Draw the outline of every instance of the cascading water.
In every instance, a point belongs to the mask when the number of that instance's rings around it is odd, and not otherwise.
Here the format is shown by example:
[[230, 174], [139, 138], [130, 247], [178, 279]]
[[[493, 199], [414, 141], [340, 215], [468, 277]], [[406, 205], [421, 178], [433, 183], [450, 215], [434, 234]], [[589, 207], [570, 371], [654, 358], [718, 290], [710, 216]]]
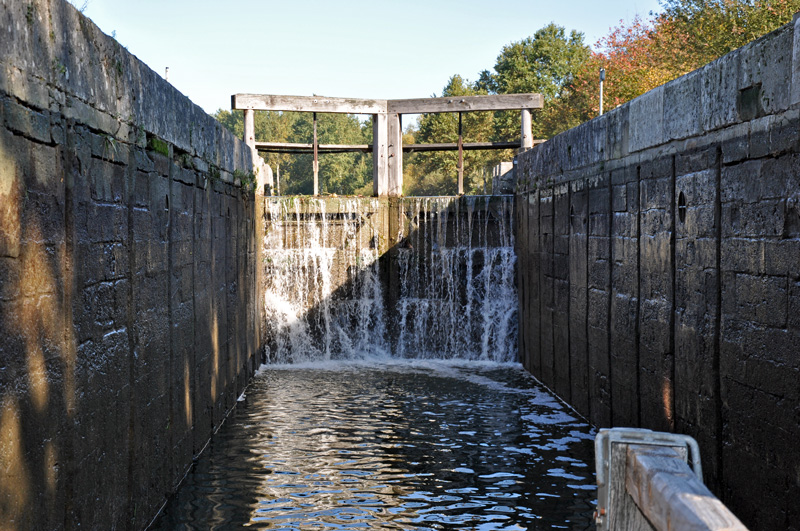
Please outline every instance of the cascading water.
[[399, 323], [395, 352], [399, 357], [501, 361], [513, 361], [516, 351], [516, 319], [515, 256], [513, 236], [513, 200], [509, 197], [494, 198], [487, 196], [458, 198], [420, 198], [412, 202], [407, 234], [399, 234], [400, 244], [397, 255], [400, 291], [397, 307]]
[[267, 202], [267, 227], [264, 245], [266, 287], [265, 292], [266, 325], [268, 342], [266, 360], [280, 363], [330, 359], [385, 356], [388, 351], [385, 338], [383, 291], [379, 279], [378, 229], [369, 218], [378, 211], [376, 200], [368, 201], [365, 209], [364, 200], [348, 199], [337, 201], [338, 211], [328, 211], [325, 200], [292, 198]]
[[507, 196], [481, 197], [405, 198], [393, 203], [371, 199], [280, 199], [267, 201], [267, 222], [265, 242], [267, 361], [280, 363], [318, 360], [384, 357], [513, 361], [516, 353], [516, 319], [515, 258], [513, 234], [513, 199]]

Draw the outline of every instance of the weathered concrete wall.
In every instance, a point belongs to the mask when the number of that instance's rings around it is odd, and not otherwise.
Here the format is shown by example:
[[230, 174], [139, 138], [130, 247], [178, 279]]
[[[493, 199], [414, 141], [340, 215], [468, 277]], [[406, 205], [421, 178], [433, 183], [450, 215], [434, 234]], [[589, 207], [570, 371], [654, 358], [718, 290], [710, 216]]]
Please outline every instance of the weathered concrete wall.
[[599, 426], [635, 426], [686, 433], [699, 439], [707, 483], [742, 520], [754, 529], [797, 529], [800, 513], [800, 329], [800, 27], [790, 24], [692, 73], [656, 89], [519, 157], [520, 186], [517, 223], [521, 312], [521, 356], [527, 368]]
[[147, 525], [236, 400], [254, 366], [258, 326], [252, 294], [255, 284], [254, 200], [233, 182], [233, 171], [252, 168], [251, 152], [206, 114], [63, 0], [0, 1], [0, 362], [0, 527], [7, 529], [140, 529]]

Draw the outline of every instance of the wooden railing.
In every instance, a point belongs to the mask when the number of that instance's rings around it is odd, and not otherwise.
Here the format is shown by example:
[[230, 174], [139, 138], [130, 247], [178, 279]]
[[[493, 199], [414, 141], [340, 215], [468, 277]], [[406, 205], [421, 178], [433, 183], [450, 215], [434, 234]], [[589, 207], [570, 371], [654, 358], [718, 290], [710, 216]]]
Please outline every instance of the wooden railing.
[[[596, 439], [596, 454], [598, 493], [598, 507], [595, 517], [598, 531], [630, 529], [668, 531], [746, 531], [747, 529], [738, 519], [703, 483], [698, 445], [693, 438], [683, 435], [654, 432], [642, 429], [616, 428], [601, 430]], [[692, 468], [688, 463], [691, 458]]]
[[[517, 149], [524, 151], [534, 146], [531, 128], [531, 110], [543, 108], [542, 94], [519, 94], [451, 97], [395, 100], [374, 100], [364, 99], [273, 95], [237, 94], [232, 96], [232, 109], [244, 110], [244, 141], [253, 151], [314, 154], [314, 196], [319, 194], [318, 153], [373, 152], [373, 192], [375, 196], [401, 196], [403, 181], [402, 156], [404, 152], [458, 150], [458, 195], [464, 194], [463, 175], [463, 152], [467, 150], [490, 149]], [[311, 144], [255, 142], [254, 114], [255, 110], [312, 112], [314, 116], [313, 139]], [[467, 112], [517, 110], [521, 111], [521, 133], [519, 142], [463, 143], [462, 113]], [[319, 145], [317, 135], [317, 112], [356, 114], [371, 114], [373, 118], [373, 145]], [[458, 143], [402, 145], [401, 118], [403, 114], [422, 114], [456, 112], [459, 116]]]

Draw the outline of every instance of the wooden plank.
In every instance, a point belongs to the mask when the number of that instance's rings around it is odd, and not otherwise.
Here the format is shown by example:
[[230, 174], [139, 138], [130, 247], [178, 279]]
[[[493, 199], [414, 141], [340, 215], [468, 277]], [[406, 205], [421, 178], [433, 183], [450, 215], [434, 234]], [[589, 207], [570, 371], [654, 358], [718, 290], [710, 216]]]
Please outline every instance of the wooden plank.
[[631, 444], [627, 448], [626, 489], [638, 507], [657, 531], [663, 530], [746, 531], [746, 527], [710, 491], [700, 480], [673, 448]]
[[521, 142], [520, 151], [525, 151], [533, 147], [534, 143], [532, 132], [532, 119], [530, 109], [523, 109], [521, 112]]
[[389, 197], [398, 197], [402, 196], [403, 182], [403, 156], [402, 133], [401, 115], [393, 113], [387, 114], [388, 128], [388, 188], [387, 193]]
[[387, 114], [383, 113], [373, 115], [373, 195], [377, 197], [385, 197], [388, 193], [388, 127]]
[[[428, 144], [409, 144], [403, 146], [403, 152], [407, 153], [412, 152], [443, 151], [457, 151], [459, 147], [458, 143], [432, 143]], [[472, 143], [463, 143], [462, 150], [481, 150], [504, 149], [516, 149], [520, 147], [520, 142], [476, 142]]]
[[244, 137], [243, 139], [246, 145], [252, 148], [251, 149], [255, 147], [255, 136], [254, 115], [254, 111], [250, 110], [245, 110], [243, 114]]
[[[269, 153], [292, 153], [297, 154], [313, 152], [313, 144], [309, 143], [255, 142], [255, 146], [258, 151]], [[320, 153], [372, 152], [373, 146], [368, 144], [353, 145], [349, 144], [321, 144], [317, 146]], [[431, 143], [429, 144], [416, 144], [402, 145], [402, 151], [406, 153], [413, 152], [438, 151], [457, 151], [458, 143]], [[477, 142], [463, 144], [463, 150], [469, 150], [517, 149], [521, 147], [519, 142]], [[543, 140], [535, 140], [534, 146], [544, 142]]]
[[319, 187], [318, 174], [319, 170], [318, 153], [318, 142], [317, 119], [317, 113], [313, 112], [313, 140], [312, 144], [313, 156], [313, 195], [315, 196], [319, 195]]
[[[255, 142], [255, 146], [258, 151], [269, 153], [313, 153], [313, 144], [309, 143], [292, 143], [270, 142]], [[331, 153], [362, 152], [367, 153], [372, 152], [372, 145], [366, 144], [361, 145], [337, 144], [318, 144], [318, 153]]]
[[534, 93], [516, 94], [469, 96], [390, 100], [387, 103], [387, 112], [405, 114], [415, 114], [449, 112], [470, 111], [491, 111], [508, 110], [539, 109], [543, 107], [543, 95]]
[[317, 96], [262, 95], [258, 94], [234, 94], [231, 98], [231, 109], [246, 109], [274, 111], [326, 112], [331, 113], [362, 114], [386, 113], [387, 100], [347, 98], [340, 98]]

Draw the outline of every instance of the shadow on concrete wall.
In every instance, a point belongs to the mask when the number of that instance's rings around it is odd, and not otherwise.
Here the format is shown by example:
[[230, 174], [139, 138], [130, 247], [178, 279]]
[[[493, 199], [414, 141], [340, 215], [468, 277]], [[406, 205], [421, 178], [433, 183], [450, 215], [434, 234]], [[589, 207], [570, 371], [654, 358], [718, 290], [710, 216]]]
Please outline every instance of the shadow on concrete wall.
[[[230, 408], [253, 371], [256, 359], [255, 314], [251, 293], [255, 288], [254, 204], [237, 187], [209, 179], [207, 174], [184, 164], [185, 156], [170, 149], [168, 155], [115, 141], [54, 114], [23, 107], [27, 121], [45, 120], [48, 135], [52, 127], [63, 128], [61, 141], [43, 139], [0, 127], [0, 344], [0, 517], [8, 529], [75, 528], [143, 528], [174, 487]], [[16, 103], [4, 96], [5, 108]]]

